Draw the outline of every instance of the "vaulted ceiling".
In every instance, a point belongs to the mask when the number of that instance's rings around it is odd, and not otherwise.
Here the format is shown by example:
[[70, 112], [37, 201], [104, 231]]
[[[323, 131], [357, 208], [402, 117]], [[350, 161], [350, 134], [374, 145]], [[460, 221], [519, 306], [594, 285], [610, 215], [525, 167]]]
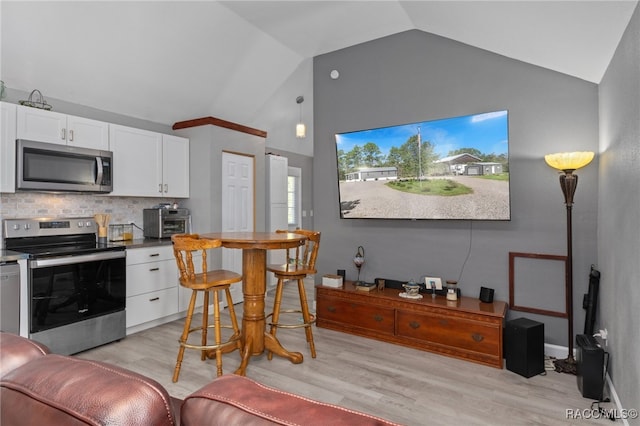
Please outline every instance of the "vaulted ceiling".
[[[210, 115], [244, 124], [264, 127], [264, 109], [292, 77], [311, 89], [311, 57], [403, 31], [417, 29], [449, 38], [480, 48], [596, 83], [600, 81], [637, 4], [637, 0], [622, 1], [187, 1], [41, 2], [1, 1], [1, 76], [7, 87], [29, 92], [36, 87], [46, 96], [169, 125], [177, 121]], [[290, 94], [292, 104], [301, 91]]]

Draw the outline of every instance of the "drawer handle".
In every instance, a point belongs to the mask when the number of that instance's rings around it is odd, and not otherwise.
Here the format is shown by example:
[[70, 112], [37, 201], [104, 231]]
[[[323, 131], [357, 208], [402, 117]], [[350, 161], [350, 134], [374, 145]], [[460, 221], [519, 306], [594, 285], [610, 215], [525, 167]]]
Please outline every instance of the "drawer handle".
[[160, 299], [159, 297], [156, 297], [148, 300], [151, 302], [156, 301]]
[[416, 329], [420, 327], [420, 324], [417, 322], [413, 321], [409, 323], [409, 326], [414, 329]]
[[161, 268], [157, 267], [156, 268], [152, 268], [148, 270], [150, 271], [157, 271]]
[[159, 256], [159, 253], [154, 253], [156, 254], [150, 254], [149, 257], [155, 257]]
[[373, 319], [375, 320], [373, 321], [379, 322], [383, 321], [383, 316], [379, 314], [375, 314], [377, 315], [374, 315]]
[[330, 312], [334, 313], [336, 312], [336, 308], [333, 306], [329, 306], [328, 305], [327, 310]]
[[479, 342], [483, 341], [484, 338], [483, 335], [477, 333], [473, 333], [471, 336], [472, 338], [475, 342]]
[[443, 326], [448, 326], [448, 320], [444, 319], [441, 319], [439, 322], [440, 325]]

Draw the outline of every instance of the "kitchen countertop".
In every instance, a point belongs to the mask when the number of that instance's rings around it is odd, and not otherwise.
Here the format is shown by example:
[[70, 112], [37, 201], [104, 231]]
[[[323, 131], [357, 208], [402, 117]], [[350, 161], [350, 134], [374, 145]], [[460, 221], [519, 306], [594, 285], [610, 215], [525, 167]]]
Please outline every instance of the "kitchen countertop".
[[111, 246], [123, 246], [128, 249], [148, 247], [164, 246], [171, 245], [172, 243], [170, 238], [163, 239], [146, 238], [142, 239], [137, 239], [119, 242], [109, 242], [108, 244]]
[[28, 256], [27, 254], [18, 252], [11, 250], [2, 249], [1, 251], [0, 249], [0, 262], [12, 262], [27, 258]]

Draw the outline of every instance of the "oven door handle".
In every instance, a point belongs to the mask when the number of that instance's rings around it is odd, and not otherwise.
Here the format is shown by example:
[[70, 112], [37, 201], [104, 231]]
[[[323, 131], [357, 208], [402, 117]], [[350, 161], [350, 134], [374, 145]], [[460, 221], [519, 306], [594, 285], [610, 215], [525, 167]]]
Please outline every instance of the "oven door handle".
[[29, 262], [29, 267], [33, 269], [56, 266], [76, 264], [96, 261], [116, 259], [126, 257], [126, 251], [114, 251], [112, 252], [87, 254], [85, 255], [78, 255], [40, 259], [34, 259]]

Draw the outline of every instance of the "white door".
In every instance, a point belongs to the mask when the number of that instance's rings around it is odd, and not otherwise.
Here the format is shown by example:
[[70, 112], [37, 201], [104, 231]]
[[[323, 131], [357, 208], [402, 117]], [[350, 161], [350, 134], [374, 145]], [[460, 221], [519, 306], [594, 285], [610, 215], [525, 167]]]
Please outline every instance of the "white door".
[[[222, 232], [254, 232], [254, 157], [223, 152], [222, 159]], [[238, 249], [231, 249], [223, 248], [222, 259], [222, 267], [242, 274], [242, 251]], [[242, 287], [238, 283], [231, 286], [232, 297], [235, 303], [243, 301]]]

